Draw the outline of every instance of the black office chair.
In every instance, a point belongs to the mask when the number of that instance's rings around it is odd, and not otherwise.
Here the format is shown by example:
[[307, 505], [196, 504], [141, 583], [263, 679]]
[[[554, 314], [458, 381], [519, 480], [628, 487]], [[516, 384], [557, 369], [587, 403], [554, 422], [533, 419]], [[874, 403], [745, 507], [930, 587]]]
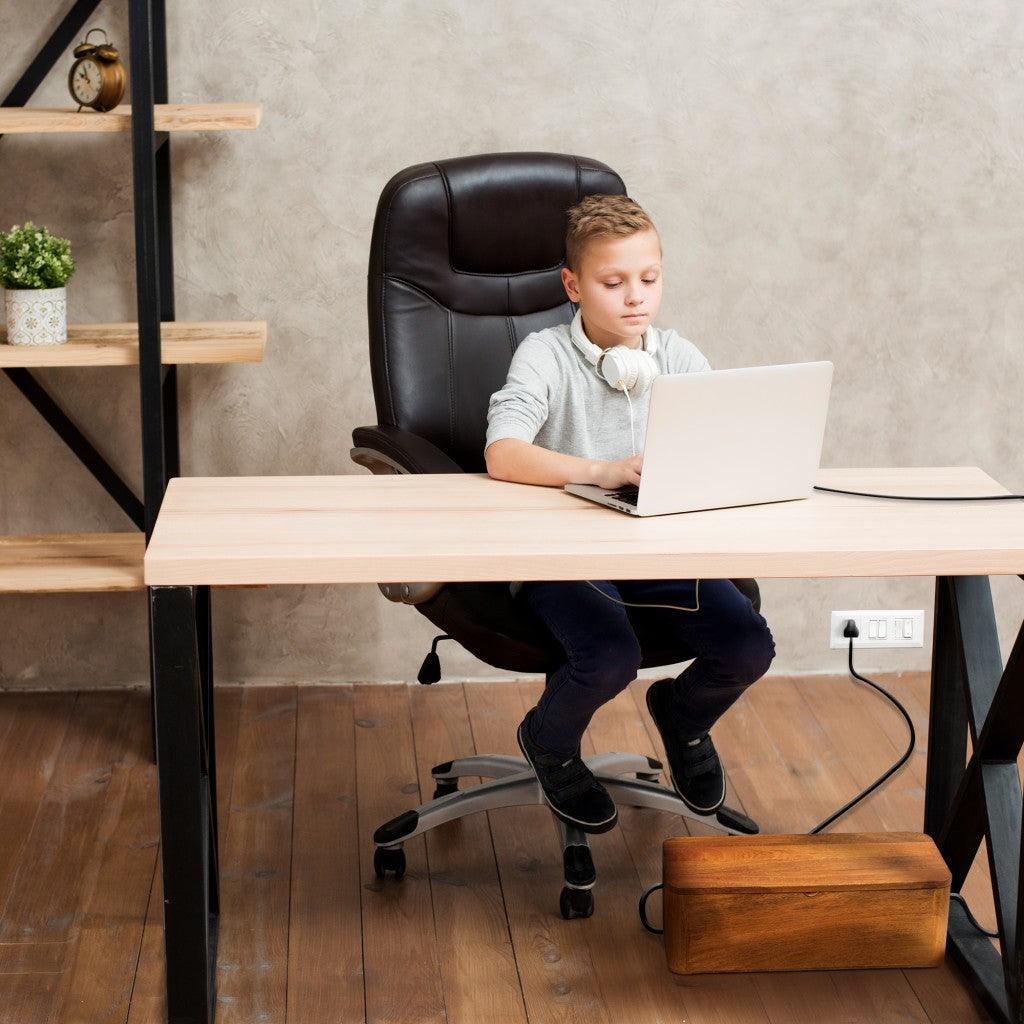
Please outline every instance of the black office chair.
[[[592, 159], [547, 153], [497, 153], [419, 164], [401, 171], [388, 182], [379, 200], [372, 237], [368, 279], [369, 339], [372, 379], [379, 425], [354, 428], [351, 459], [375, 473], [483, 472], [486, 416], [490, 395], [503, 386], [515, 346], [531, 332], [569, 321], [575, 312], [560, 283], [568, 208], [587, 194], [626, 194], [622, 179], [608, 167]], [[380, 588], [388, 599], [411, 604], [441, 630], [418, 675], [422, 684], [439, 680], [438, 640], [454, 639], [487, 664], [518, 673], [549, 675], [564, 659], [564, 652], [539, 618], [511, 597], [507, 583], [381, 583]], [[403, 842], [440, 824], [474, 812], [544, 802], [535, 775], [523, 758], [482, 754], [434, 766], [434, 799], [383, 824], [374, 834], [376, 875], [404, 874]], [[726, 806], [711, 816], [695, 816], [670, 788], [657, 784], [662, 764], [647, 755], [612, 753], [586, 759], [616, 802], [671, 811], [733, 833], [756, 833], [756, 823]], [[591, 915], [595, 870], [586, 835], [553, 817], [564, 847], [565, 881], [560, 903], [564, 918]], [[676, 663], [694, 658], [692, 649], [661, 644], [658, 636], [641, 639], [643, 668]], [[761, 600], [755, 580], [734, 580], [759, 610]], [[458, 792], [460, 776], [494, 780]]]

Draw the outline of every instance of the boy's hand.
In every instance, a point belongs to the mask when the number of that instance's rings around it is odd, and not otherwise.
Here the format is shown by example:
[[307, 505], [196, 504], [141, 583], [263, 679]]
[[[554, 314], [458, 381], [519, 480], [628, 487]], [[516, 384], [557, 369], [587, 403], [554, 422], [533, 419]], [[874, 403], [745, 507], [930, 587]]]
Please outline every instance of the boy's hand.
[[597, 486], [610, 490], [629, 485], [639, 485], [643, 459], [642, 453], [622, 460], [613, 461], [601, 460], [597, 463], [597, 469], [594, 482]]

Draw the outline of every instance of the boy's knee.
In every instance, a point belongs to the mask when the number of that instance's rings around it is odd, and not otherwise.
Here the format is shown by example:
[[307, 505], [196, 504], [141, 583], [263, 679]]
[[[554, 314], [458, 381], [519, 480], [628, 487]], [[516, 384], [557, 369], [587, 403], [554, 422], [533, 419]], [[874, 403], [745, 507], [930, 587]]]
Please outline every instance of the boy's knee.
[[739, 681], [749, 684], [761, 678], [768, 670], [776, 654], [774, 639], [766, 622], [759, 616], [757, 621], [751, 623], [750, 627], [737, 634], [730, 646], [730, 652], [733, 672]]

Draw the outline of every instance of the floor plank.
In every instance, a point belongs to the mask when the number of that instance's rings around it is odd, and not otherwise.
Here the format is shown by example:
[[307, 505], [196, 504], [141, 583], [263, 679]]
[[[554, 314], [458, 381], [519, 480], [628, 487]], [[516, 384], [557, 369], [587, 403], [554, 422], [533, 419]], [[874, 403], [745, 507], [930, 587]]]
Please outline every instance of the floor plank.
[[390, 876], [378, 882], [372, 866], [372, 835], [377, 826], [420, 802], [407, 686], [366, 685], [355, 688], [356, 756], [357, 760], [359, 840], [366, 1017], [369, 1024], [395, 1024], [412, 1021], [437, 1024], [446, 1020], [432, 907], [431, 888], [422, 836], [404, 845], [407, 864], [405, 877], [398, 883]]
[[131, 729], [123, 758], [113, 766], [93, 861], [85, 874], [85, 907], [76, 924], [74, 951], [65, 970], [57, 1002], [56, 1019], [65, 1024], [118, 1024], [126, 1020], [153, 878], [159, 841], [156, 765], [151, 764], [146, 747], [150, 742], [148, 694], [131, 693], [128, 700], [127, 717]]
[[24, 849], [41, 808], [43, 794], [50, 782], [77, 698], [77, 693], [5, 694], [0, 702], [3, 717], [0, 721], [0, 776], [4, 781], [0, 795], [0, 912], [7, 906]]
[[80, 694], [67, 729], [55, 764], [22, 851], [20, 862], [0, 918], [0, 941], [61, 941], [67, 939], [81, 904], [83, 871], [91, 858], [113, 765], [124, 753], [126, 696], [125, 692], [107, 691]]
[[43, 974], [61, 974], [69, 954], [69, 941], [45, 941], [39, 942], [25, 941], [0, 943], [0, 975]]
[[27, 973], [0, 976], [0, 990], [2, 994], [0, 1001], [0, 1024], [47, 1024], [51, 1019], [51, 1009], [61, 977], [60, 973]]
[[364, 1020], [365, 1014], [361, 934], [356, 924], [360, 918], [360, 892], [353, 695], [350, 687], [329, 686], [297, 689], [298, 713], [296, 736], [295, 795], [292, 852], [288, 950], [287, 1019], [311, 1023]]
[[[449, 1021], [472, 1021], [481, 1024], [524, 1024], [527, 1020], [487, 815], [477, 813], [427, 833], [426, 840], [433, 909], [446, 1011]], [[432, 798], [434, 785], [430, 771], [434, 765], [476, 753], [462, 684], [446, 684], [412, 688], [410, 693], [419, 784], [424, 801]], [[465, 789], [483, 780], [465, 777], [460, 784]]]
[[221, 1024], [247, 1024], [254, 1021], [283, 1022], [285, 1018], [288, 959], [288, 921], [296, 740], [296, 691], [294, 687], [252, 687], [243, 691], [226, 841], [221, 850], [221, 914], [218, 965], [217, 1021]]

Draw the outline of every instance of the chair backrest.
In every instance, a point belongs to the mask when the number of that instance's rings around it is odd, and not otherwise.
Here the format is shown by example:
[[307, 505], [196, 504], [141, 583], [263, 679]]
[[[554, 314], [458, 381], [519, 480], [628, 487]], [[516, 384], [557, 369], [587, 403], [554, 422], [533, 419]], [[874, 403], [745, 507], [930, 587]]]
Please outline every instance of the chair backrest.
[[468, 472], [481, 472], [489, 396], [504, 385], [512, 355], [520, 341], [532, 332], [570, 320], [574, 311], [560, 282], [568, 208], [587, 194], [626, 194], [623, 180], [599, 161], [569, 155], [513, 152], [471, 156], [414, 165], [395, 175], [384, 188], [378, 204], [372, 236], [368, 280], [369, 340], [372, 378], [378, 422], [408, 430], [429, 440]]

